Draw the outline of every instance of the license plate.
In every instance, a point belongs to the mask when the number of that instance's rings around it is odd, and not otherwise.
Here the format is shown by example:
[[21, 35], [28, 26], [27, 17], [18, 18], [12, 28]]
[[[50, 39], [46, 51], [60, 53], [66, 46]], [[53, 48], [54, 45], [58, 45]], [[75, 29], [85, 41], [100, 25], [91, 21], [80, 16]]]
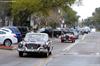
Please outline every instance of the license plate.
[[33, 51], [37, 51], [37, 49], [34, 49], [32, 46], [31, 49]]

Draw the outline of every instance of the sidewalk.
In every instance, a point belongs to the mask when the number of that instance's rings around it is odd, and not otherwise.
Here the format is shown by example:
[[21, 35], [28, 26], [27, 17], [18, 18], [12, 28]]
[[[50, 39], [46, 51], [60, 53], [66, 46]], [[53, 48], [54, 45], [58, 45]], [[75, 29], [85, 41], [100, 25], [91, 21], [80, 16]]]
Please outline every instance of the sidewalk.
[[9, 46], [0, 45], [0, 49], [9, 50], [16, 50], [18, 46], [17, 44], [15, 45], [13, 45], [9, 47]]

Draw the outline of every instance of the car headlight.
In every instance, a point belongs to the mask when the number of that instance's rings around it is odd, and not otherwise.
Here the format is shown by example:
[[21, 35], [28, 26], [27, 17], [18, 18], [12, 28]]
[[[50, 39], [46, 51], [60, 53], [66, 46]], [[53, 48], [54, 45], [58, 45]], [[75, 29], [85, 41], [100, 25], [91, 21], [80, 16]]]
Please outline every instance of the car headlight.
[[23, 46], [24, 45], [20, 43], [18, 46], [18, 48], [22, 48]]
[[46, 48], [44, 49], [48, 48], [48, 45], [44, 44], [46, 45], [43, 45], [43, 48]]

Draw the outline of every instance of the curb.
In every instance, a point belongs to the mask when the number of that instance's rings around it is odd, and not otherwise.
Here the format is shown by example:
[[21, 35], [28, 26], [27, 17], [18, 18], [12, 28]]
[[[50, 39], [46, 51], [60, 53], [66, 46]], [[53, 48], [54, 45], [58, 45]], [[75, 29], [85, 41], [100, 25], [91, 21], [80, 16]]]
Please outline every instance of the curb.
[[17, 49], [17, 45], [9, 46], [11, 47], [7, 46], [0, 45], [0, 49], [9, 50], [16, 50]]

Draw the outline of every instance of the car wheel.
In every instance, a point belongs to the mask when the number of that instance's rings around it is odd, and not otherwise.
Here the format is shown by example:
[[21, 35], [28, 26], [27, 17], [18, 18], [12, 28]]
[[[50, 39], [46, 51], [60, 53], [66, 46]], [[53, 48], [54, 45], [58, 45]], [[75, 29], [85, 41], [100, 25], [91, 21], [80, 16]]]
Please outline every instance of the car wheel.
[[52, 52], [50, 50], [49, 55], [52, 55]]
[[49, 52], [48, 52], [43, 55], [46, 57], [48, 57], [49, 56]]
[[75, 43], [75, 40], [73, 40], [72, 43]]
[[19, 57], [23, 57], [23, 52], [19, 52]]
[[4, 46], [11, 46], [12, 45], [12, 41], [8, 39], [4, 41]]
[[83, 35], [84, 35], [84, 33], [80, 33]]
[[61, 40], [61, 43], [65, 42], [63, 41], [65, 40]]

